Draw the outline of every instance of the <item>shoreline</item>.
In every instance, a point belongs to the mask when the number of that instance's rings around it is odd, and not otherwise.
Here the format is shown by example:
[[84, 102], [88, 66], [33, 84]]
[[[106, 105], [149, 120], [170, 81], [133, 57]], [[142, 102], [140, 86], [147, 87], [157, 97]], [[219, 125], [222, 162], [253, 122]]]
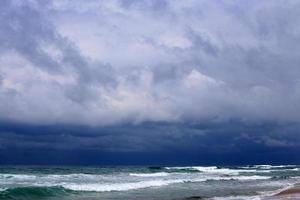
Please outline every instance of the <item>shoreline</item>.
[[274, 196], [282, 196], [287, 195], [300, 194], [300, 183], [298, 183], [288, 188], [284, 189], [281, 191], [275, 194]]

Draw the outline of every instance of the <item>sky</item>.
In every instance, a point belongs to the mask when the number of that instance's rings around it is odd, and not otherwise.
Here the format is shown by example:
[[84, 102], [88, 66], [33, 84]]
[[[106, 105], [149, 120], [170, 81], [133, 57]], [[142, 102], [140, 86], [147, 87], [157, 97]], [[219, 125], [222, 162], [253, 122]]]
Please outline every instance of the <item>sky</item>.
[[249, 1], [227, 0], [66, 0], [53, 1], [24, 0], [2, 0], [0, 6], [0, 164], [123, 165], [162, 165], [300, 163], [298, 153], [300, 148], [300, 2], [295, 0], [253, 0]]

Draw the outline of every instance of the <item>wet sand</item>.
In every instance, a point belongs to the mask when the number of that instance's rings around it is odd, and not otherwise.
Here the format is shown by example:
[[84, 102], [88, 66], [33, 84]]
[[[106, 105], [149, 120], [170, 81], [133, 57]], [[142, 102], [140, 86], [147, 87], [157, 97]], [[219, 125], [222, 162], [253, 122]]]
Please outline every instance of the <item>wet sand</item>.
[[282, 191], [274, 195], [276, 196], [289, 195], [296, 194], [300, 194], [300, 184], [296, 184], [296, 185], [292, 187]]

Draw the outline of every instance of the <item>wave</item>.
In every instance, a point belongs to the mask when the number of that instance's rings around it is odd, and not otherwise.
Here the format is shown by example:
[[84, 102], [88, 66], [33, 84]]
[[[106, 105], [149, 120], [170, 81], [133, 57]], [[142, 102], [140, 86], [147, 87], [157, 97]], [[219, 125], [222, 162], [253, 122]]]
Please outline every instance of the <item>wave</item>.
[[178, 183], [182, 183], [185, 181], [181, 180], [154, 180], [152, 181], [145, 181], [128, 183], [124, 183], [106, 184], [100, 184], [96, 183], [92, 184], [67, 184], [63, 185], [63, 187], [71, 190], [78, 191], [88, 191], [101, 192], [120, 191], [124, 191], [137, 189], [141, 189], [151, 187], [158, 187], [165, 186], [171, 184]]
[[216, 166], [205, 167], [197, 166], [192, 166], [188, 167], [165, 167], [166, 170], [173, 171], [175, 170], [176, 171], [178, 170], [184, 172], [200, 172], [214, 174], [231, 175], [239, 175], [240, 172], [255, 172], [254, 170], [250, 169], [236, 169], [224, 168], [220, 168]]
[[219, 170], [219, 168], [215, 166], [206, 167], [196, 166], [189, 166], [185, 167], [164, 167], [165, 170], [172, 172], [217, 172], [215, 171]]
[[206, 167], [198, 166], [188, 166], [186, 167], [164, 167], [164, 169], [171, 170], [198, 170], [196, 171], [203, 170], [214, 170], [219, 168], [216, 166], [210, 166]]
[[37, 174], [33, 175], [23, 174], [0, 174], [0, 179], [10, 180], [14, 179], [15, 180], [32, 180], [44, 178], [53, 179], [81, 179], [83, 178], [88, 179], [92, 179], [96, 177], [99, 178], [103, 178], [104, 176], [105, 175], [97, 174], [91, 174], [75, 173], [73, 174]]
[[18, 179], [22, 180], [27, 179], [35, 179], [36, 177], [36, 175], [32, 175], [20, 174], [0, 174], [0, 179]]
[[262, 196], [260, 195], [247, 196], [245, 195], [242, 195], [238, 196], [231, 196], [221, 197], [217, 197], [209, 198], [212, 200], [261, 200], [262, 198]]
[[248, 169], [259, 169], [263, 170], [276, 169], [296, 169], [300, 166], [294, 165], [252, 165], [248, 166], [244, 166], [239, 168]]
[[268, 176], [259, 176], [253, 175], [255, 176], [237, 176], [221, 177], [214, 177], [199, 179], [188, 181], [185, 182], [197, 182], [214, 181], [235, 181], [233, 180], [240, 181], [248, 181], [259, 180], [263, 180], [272, 179], [272, 177]]
[[128, 174], [131, 176], [144, 177], [160, 177], [167, 176], [170, 174], [166, 172], [159, 172], [157, 173], [132, 173]]
[[224, 177], [219, 176], [215, 177], [191, 178], [162, 179], [156, 180], [151, 180], [135, 182], [107, 183], [76, 183], [72, 182], [66, 183], [67, 182], [56, 183], [52, 185], [48, 183], [39, 184], [35, 184], [35, 186], [23, 187], [5, 189], [2, 191], [0, 191], [0, 199], [18, 199], [17, 196], [28, 198], [29, 199], [34, 197], [39, 198], [47, 196], [64, 195], [68, 194], [71, 191], [101, 192], [122, 191], [141, 189], [145, 188], [154, 187], [160, 187], [178, 183], [190, 183], [210, 181], [227, 181], [232, 180], [245, 181], [256, 180], [269, 179], [272, 177], [264, 176], [232, 176]]
[[164, 169], [168, 172], [191, 173], [195, 173], [199, 172], [208, 174], [225, 175], [234, 176], [239, 175], [245, 173], [249, 174], [250, 173], [259, 173], [259, 174], [263, 173], [267, 173], [281, 171], [300, 171], [300, 170], [299, 166], [295, 165], [252, 165], [250, 166], [230, 167], [223, 167], [211, 166], [207, 167], [197, 166], [177, 167], [165, 167]]
[[235, 177], [213, 177], [209, 178], [187, 179], [179, 179], [159, 180], [143, 181], [137, 182], [125, 183], [103, 184], [96, 183], [86, 184], [66, 184], [62, 185], [64, 188], [76, 191], [87, 191], [102, 192], [119, 191], [123, 191], [139, 189], [147, 188], [152, 187], [157, 187], [166, 186], [171, 184], [182, 183], [193, 183], [197, 182], [214, 181], [220, 181], [237, 180], [241, 181], [260, 180], [269, 179], [272, 177], [264, 176], [237, 176]]
[[25, 199], [23, 200], [30, 199], [40, 199], [44, 198], [51, 197], [66, 195], [72, 191], [70, 190], [68, 190], [63, 187], [17, 187], [15, 188], [11, 188], [0, 191], [0, 199]]

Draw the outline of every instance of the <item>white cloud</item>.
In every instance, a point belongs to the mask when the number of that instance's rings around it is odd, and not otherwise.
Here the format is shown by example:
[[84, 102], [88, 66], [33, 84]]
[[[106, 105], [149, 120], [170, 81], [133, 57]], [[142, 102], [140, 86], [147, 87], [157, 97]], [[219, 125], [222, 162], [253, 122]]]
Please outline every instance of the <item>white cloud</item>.
[[6, 10], [0, 10], [4, 14], [0, 19], [0, 41], [2, 45], [0, 49], [0, 118], [35, 123], [62, 123], [102, 125], [129, 122], [135, 123], [147, 121], [221, 120], [225, 121], [231, 119], [299, 122], [300, 116], [299, 70], [300, 56], [299, 22], [295, 18], [299, 16], [300, 4], [295, 3], [254, 1], [245, 5], [238, 2], [216, 1], [176, 1], [98, 1], [57, 1], [45, 5], [27, 2], [15, 3], [5, 2]]

